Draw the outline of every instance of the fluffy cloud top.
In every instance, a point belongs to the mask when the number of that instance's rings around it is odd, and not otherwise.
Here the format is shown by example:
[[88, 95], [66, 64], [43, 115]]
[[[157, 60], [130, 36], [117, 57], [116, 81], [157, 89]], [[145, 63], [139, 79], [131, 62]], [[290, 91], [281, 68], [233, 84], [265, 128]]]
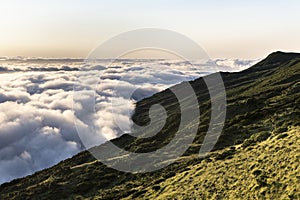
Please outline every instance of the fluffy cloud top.
[[[64, 60], [52, 62], [40, 61], [16, 60], [2, 59], [0, 63], [0, 173], [0, 184], [18, 177], [21, 177], [50, 166], [77, 153], [86, 148], [100, 144], [121, 134], [120, 130], [127, 131], [131, 127], [130, 115], [134, 107], [134, 102], [180, 82], [191, 80], [209, 73], [220, 70], [227, 71], [235, 71], [246, 68], [256, 61], [222, 60], [218, 60], [214, 63], [198, 64], [191, 66], [182, 61], [147, 60], [137, 61], [131, 60], [121, 61], [111, 64], [107, 60], [91, 65], [85, 65], [80, 61]], [[73, 101], [74, 95], [73, 88], [80, 76], [86, 77], [84, 83], [78, 87], [94, 88], [94, 93], [77, 94], [75, 103]], [[92, 135], [93, 140], [83, 145], [84, 138], [78, 136], [77, 130], [85, 134], [88, 139], [91, 135], [91, 128], [96, 129], [97, 135]], [[132, 93], [131, 98], [127, 99], [128, 93]], [[93, 115], [87, 116], [87, 112], [93, 112]], [[111, 106], [112, 101], [114, 106]]]

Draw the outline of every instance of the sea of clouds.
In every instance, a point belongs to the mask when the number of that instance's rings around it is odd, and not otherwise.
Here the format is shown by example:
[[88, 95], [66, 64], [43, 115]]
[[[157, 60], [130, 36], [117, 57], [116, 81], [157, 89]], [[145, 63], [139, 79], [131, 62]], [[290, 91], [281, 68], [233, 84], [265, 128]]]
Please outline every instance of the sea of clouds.
[[[66, 59], [62, 60], [27, 59], [19, 58], [14, 59], [0, 58], [0, 179], [0, 183], [6, 182], [18, 177], [22, 177], [51, 166], [87, 148], [100, 144], [121, 134], [120, 129], [124, 131], [129, 130], [131, 125], [130, 114], [134, 107], [134, 102], [160, 91], [180, 82], [192, 80], [210, 73], [218, 71], [240, 71], [254, 64], [257, 60], [240, 60], [220, 59], [202, 64], [196, 64], [192, 66], [183, 61], [151, 60], [120, 60], [112, 63], [108, 60], [100, 60], [93, 64], [86, 64], [79, 60]], [[78, 79], [84, 72], [89, 79], [97, 79], [99, 84], [94, 88], [95, 92], [93, 96], [79, 95], [73, 91], [74, 85], [78, 85]], [[83, 143], [76, 130], [89, 134], [91, 123], [97, 130], [97, 135], [94, 135], [90, 143]], [[83, 117], [87, 109], [86, 107], [92, 97], [94, 106], [92, 118]], [[128, 102], [126, 98], [127, 93], [137, 88]], [[116, 92], [116, 84], [122, 89]], [[77, 100], [73, 102], [74, 94]]]

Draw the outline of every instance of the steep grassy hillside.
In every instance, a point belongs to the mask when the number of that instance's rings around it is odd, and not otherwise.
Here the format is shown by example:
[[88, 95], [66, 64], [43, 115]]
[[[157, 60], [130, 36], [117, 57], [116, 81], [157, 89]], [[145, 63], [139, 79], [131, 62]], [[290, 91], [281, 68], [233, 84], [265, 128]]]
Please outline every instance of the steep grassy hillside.
[[[191, 128], [200, 121], [196, 138], [185, 154], [174, 163], [160, 170], [143, 174], [134, 174], [122, 172], [107, 167], [92, 157], [89, 152], [85, 151], [50, 168], [36, 173], [30, 176], [0, 185], [0, 199], [117, 199], [124, 198], [153, 199], [157, 198], [164, 199], [262, 199], [300, 199], [300, 172], [299, 163], [300, 149], [299, 145], [300, 129], [300, 54], [276, 52], [270, 55], [265, 59], [247, 70], [236, 73], [222, 73], [227, 95], [227, 112], [225, 126], [213, 152], [203, 159], [198, 158], [198, 153], [205, 135], [208, 129], [208, 123], [211, 117], [210, 110], [211, 101], [203, 77], [190, 82], [196, 93], [199, 102], [201, 114], [200, 119], [193, 119], [187, 128]], [[168, 114], [167, 121], [162, 130], [154, 136], [149, 138], [139, 139], [129, 135], [124, 135], [114, 140], [114, 144], [129, 151], [142, 153], [154, 151], [169, 143], [173, 138], [178, 129], [180, 121], [180, 111], [178, 101], [173, 93], [168, 89], [137, 103], [135, 113], [132, 118], [138, 125], [147, 125], [150, 121], [148, 112], [151, 105], [159, 103], [164, 106]], [[184, 103], [186, 109], [190, 109], [189, 105], [190, 97], [186, 96]], [[94, 149], [105, 152], [106, 143]], [[161, 123], [158, 119], [156, 123]]]
[[[192, 165], [184, 171], [177, 173], [174, 177], [167, 179], [156, 185], [144, 188], [146, 191], [143, 197], [149, 199], [238, 199], [300, 199], [300, 169], [299, 165], [300, 155], [300, 126], [292, 127], [286, 132], [271, 137], [264, 141], [250, 147], [244, 148], [240, 146], [232, 147], [216, 153], [212, 153], [209, 159], [204, 160], [198, 164]], [[223, 155], [227, 155], [226, 159]], [[133, 196], [129, 196], [129, 199]]]

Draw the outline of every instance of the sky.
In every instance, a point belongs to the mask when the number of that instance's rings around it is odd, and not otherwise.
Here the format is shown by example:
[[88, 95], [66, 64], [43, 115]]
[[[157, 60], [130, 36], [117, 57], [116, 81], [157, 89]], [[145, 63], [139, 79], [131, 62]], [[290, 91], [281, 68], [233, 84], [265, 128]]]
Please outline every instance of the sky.
[[138, 0], [55, 0], [47, 1], [29, 0], [25, 1], [19, 0], [0, 0], [0, 17], [1, 21], [0, 32], [0, 56], [54, 57], [65, 57], [84, 58], [101, 43], [118, 34], [140, 28], [159, 28], [171, 30], [185, 35], [199, 44], [211, 58], [232, 58], [251, 59], [262, 58], [275, 50], [300, 52], [300, 28], [299, 24], [300, 14], [300, 1], [293, 0], [281, 1], [260, 1], [256, 0], [250, 1], [223, 0], [225, 1], [167, 0], [154, 1]]

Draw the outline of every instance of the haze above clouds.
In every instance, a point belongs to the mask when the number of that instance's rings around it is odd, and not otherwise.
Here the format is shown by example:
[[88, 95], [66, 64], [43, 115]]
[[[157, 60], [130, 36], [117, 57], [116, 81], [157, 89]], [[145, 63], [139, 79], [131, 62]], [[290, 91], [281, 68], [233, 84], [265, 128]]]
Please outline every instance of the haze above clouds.
[[0, 18], [2, 19], [0, 37], [0, 56], [14, 56], [19, 55], [48, 57], [85, 57], [94, 47], [115, 35], [123, 32], [141, 28], [159, 28], [171, 30], [185, 35], [203, 47], [212, 58], [218, 58], [222, 57], [229, 58], [242, 58], [251, 59], [265, 56], [271, 52], [278, 51], [299, 51], [300, 41], [298, 37], [300, 33], [300, 29], [298, 25], [300, 2], [296, 0], [278, 1], [260, 1], [256, 0], [246, 1], [227, 0], [223, 1], [210, 1], [192, 0], [188, 2], [181, 0], [147, 1], [135, 0], [128, 1], [112, 0], [108, 1], [98, 0], [83, 1], [79, 0], [55, 0], [42, 2], [35, 0], [11, 0], [0, 2]]

